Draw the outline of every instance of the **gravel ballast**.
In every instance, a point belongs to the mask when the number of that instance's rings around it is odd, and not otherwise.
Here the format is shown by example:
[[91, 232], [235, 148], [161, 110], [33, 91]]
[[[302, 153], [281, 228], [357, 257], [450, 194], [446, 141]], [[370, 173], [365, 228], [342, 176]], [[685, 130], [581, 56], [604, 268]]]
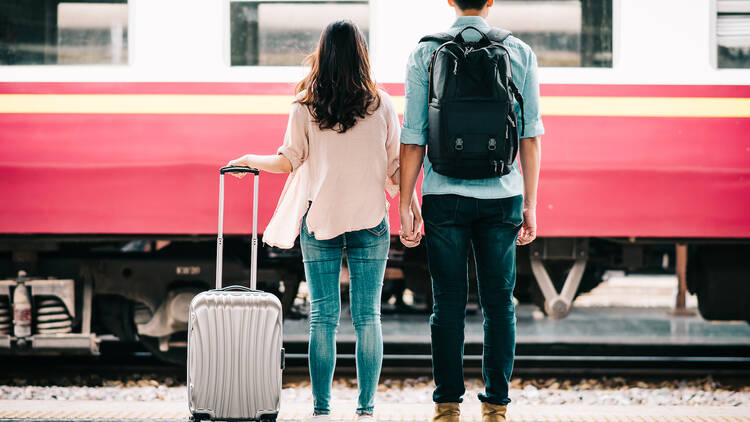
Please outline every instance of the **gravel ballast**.
[[[708, 378], [671, 380], [642, 380], [616, 377], [591, 379], [559, 379], [555, 378], [535, 379], [513, 378], [511, 386], [510, 396], [514, 404], [535, 405], [560, 405], [564, 404], [597, 405], [701, 406], [750, 406], [750, 386], [745, 381], [728, 383]], [[185, 383], [170, 377], [132, 375], [123, 379], [106, 379], [74, 377], [51, 381], [18, 379], [2, 380], [4, 385], [0, 385], [0, 400], [98, 400], [121, 401], [186, 401]], [[382, 377], [375, 402], [379, 405], [394, 403], [431, 403], [433, 385], [431, 379], [427, 377], [397, 379]], [[286, 380], [282, 393], [282, 402], [312, 403], [312, 395], [309, 380], [303, 377]], [[356, 379], [349, 377], [337, 377], [334, 382], [332, 396], [334, 400], [357, 401]], [[483, 385], [481, 379], [468, 379], [466, 383], [467, 392], [465, 400], [474, 402]]]

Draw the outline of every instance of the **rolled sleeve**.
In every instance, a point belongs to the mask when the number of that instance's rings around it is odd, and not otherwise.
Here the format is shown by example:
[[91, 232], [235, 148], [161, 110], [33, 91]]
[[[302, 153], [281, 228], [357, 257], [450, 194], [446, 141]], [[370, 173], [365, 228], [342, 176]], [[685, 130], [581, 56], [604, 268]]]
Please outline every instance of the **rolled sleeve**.
[[387, 159], [387, 164], [385, 185], [385, 189], [391, 198], [395, 197], [398, 193], [399, 189], [399, 180], [393, 178], [397, 173], [400, 167], [399, 152], [400, 125], [397, 113], [390, 97], [385, 92], [381, 92], [381, 100], [385, 108], [387, 132], [386, 143], [385, 143]]
[[295, 102], [291, 110], [285, 135], [283, 145], [276, 151], [288, 159], [292, 166], [292, 171], [294, 171], [306, 160], [308, 153], [308, 147], [309, 143], [307, 129], [307, 107]]
[[428, 60], [430, 55], [426, 48], [427, 43], [422, 43], [413, 51], [408, 60], [405, 83], [405, 106], [403, 122], [401, 130], [400, 142], [404, 144], [427, 145], [427, 138], [429, 87]]
[[523, 134], [523, 138], [531, 138], [544, 134], [544, 127], [542, 121], [540, 105], [540, 97], [539, 84], [537, 72], [538, 67], [536, 55], [529, 48], [528, 53], [525, 79], [523, 85], [522, 94], [524, 101], [524, 116], [525, 124]]
[[409, 144], [425, 146], [427, 143], [427, 130], [415, 129], [409, 128], [404, 126], [401, 130], [400, 142], [403, 144]]

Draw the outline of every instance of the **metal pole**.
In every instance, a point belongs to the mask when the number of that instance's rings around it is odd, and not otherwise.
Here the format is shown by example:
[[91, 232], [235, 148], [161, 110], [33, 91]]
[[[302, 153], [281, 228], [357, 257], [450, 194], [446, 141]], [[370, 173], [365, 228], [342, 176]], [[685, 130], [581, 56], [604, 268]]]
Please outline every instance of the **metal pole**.
[[253, 191], [252, 236], [251, 268], [251, 272], [250, 289], [257, 289], [257, 251], [258, 247], [257, 232], [258, 204], [259, 175], [254, 175], [253, 178], [254, 182]]
[[223, 239], [223, 224], [224, 202], [224, 175], [220, 174], [219, 203], [219, 213], [217, 245], [216, 274], [216, 289], [220, 289], [222, 282], [222, 271]]

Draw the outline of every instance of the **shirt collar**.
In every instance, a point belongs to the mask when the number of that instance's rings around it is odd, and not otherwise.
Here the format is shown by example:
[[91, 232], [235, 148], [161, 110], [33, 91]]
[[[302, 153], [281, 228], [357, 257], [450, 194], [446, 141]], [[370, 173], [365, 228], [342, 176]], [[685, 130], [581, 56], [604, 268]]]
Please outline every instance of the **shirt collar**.
[[468, 26], [474, 26], [478, 28], [488, 28], [489, 26], [486, 21], [482, 17], [478, 16], [460, 16], [456, 18], [456, 19], [451, 28], [462, 28]]

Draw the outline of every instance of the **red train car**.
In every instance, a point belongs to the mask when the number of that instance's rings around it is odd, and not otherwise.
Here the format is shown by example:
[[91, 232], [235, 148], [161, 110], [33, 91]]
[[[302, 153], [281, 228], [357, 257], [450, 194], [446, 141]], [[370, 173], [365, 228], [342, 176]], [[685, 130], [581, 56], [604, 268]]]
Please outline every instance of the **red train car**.
[[[304, 67], [294, 66], [312, 48], [322, 25], [337, 14], [355, 19], [369, 35], [376, 77], [402, 108], [404, 60], [419, 36], [450, 24], [449, 10], [424, 12], [424, 1], [404, 2], [331, 1], [310, 3], [253, 1], [191, 2], [179, 23], [160, 19], [179, 6], [176, 2], [131, 1], [99, 5], [57, 3], [57, 9], [22, 10], [4, 5], [15, 41], [3, 44], [0, 90], [0, 351], [33, 350], [96, 353], [102, 332], [140, 341], [166, 357], [183, 349], [188, 303], [194, 294], [212, 284], [218, 189], [217, 169], [232, 158], [248, 152], [273, 154], [282, 140], [295, 82], [304, 75]], [[550, 317], [566, 316], [576, 293], [596, 286], [607, 269], [675, 272], [675, 243], [688, 245], [688, 285], [697, 294], [704, 318], [749, 320], [750, 270], [745, 260], [750, 252], [750, 74], [741, 41], [721, 35], [727, 17], [750, 16], [750, 11], [722, 9], [722, 2], [698, 1], [676, 10], [674, 2], [598, 1], [529, 3], [501, 1], [489, 19], [528, 40], [539, 55], [544, 135], [538, 212], [539, 240], [520, 250], [517, 298], [538, 303]], [[226, 221], [226, 277], [241, 284], [248, 272], [245, 235], [250, 230], [248, 184], [239, 181], [228, 183]], [[429, 310], [430, 293], [422, 249], [404, 250], [394, 238], [386, 293], [400, 304], [407, 286]], [[289, 312], [303, 276], [298, 251], [262, 250], [260, 283], [281, 295]], [[32, 303], [33, 333], [25, 339], [14, 335], [9, 310], [19, 282], [19, 270], [27, 274], [23, 284]], [[260, 223], [262, 229], [269, 221], [284, 182], [283, 175], [261, 175]], [[40, 31], [54, 36], [34, 50], [34, 31], [18, 23], [30, 15], [48, 25]], [[420, 24], [408, 20], [415, 12], [432, 14]], [[392, 227], [399, 225], [395, 205], [391, 209]]]

